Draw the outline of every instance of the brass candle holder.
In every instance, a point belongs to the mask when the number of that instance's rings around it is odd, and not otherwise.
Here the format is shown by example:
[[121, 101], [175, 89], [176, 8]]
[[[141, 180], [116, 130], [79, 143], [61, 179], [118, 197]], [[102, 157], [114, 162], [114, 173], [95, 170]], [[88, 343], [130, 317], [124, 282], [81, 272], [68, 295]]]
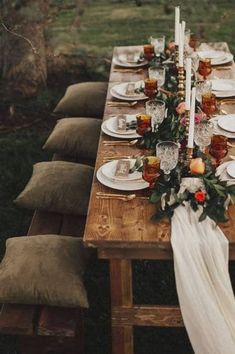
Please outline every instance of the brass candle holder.
[[184, 67], [178, 67], [178, 93], [177, 93], [181, 101], [184, 101], [185, 97], [185, 80]]
[[190, 114], [190, 110], [185, 110], [185, 123], [186, 135], [188, 138], [189, 128]]
[[193, 157], [193, 148], [191, 148], [187, 147], [186, 154], [186, 165], [188, 165], [192, 159]]
[[179, 64], [179, 46], [177, 45], [175, 45], [175, 49], [174, 54], [175, 64], [177, 68]]

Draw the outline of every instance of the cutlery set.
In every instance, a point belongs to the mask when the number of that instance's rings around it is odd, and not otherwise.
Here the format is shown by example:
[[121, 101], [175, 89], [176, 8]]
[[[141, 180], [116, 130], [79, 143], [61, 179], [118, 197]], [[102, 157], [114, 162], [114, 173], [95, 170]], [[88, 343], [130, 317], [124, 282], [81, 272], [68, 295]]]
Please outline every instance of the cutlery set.
[[121, 194], [111, 193], [97, 192], [96, 194], [96, 198], [99, 199], [116, 199], [124, 201], [130, 201], [136, 198], [143, 200], [147, 200], [150, 199], [146, 196], [136, 196], [136, 194], [127, 194], [129, 195]]

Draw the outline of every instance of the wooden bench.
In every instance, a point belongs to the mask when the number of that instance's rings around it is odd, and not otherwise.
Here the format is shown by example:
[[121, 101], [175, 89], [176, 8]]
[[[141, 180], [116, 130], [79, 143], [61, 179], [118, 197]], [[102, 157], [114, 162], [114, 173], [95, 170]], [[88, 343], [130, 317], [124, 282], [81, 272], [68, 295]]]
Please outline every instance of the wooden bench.
[[[84, 321], [83, 310], [79, 308], [77, 309], [32, 305], [3, 304], [1, 308], [0, 317], [0, 333], [17, 336], [17, 349], [20, 354], [80, 354], [84, 353]], [[28, 236], [47, 234], [56, 234], [68, 236], [82, 237], [84, 232], [85, 223], [86, 217], [75, 215], [63, 215], [49, 212], [35, 211], [28, 233]], [[53, 160], [63, 159], [55, 155]]]

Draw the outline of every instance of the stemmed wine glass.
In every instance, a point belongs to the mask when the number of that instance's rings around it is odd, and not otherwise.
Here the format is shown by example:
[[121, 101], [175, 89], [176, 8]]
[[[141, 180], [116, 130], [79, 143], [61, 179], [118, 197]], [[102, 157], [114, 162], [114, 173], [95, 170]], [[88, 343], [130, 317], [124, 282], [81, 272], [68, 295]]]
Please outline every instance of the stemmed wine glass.
[[154, 156], [147, 156], [143, 161], [143, 170], [142, 175], [143, 179], [149, 183], [149, 188], [152, 189], [154, 188], [156, 180], [160, 175], [160, 160], [158, 157]]
[[207, 120], [205, 120], [195, 125], [195, 130], [194, 139], [195, 143], [199, 146], [200, 151], [204, 153], [206, 147], [210, 145], [211, 141], [211, 138], [213, 134], [213, 123]]
[[160, 167], [164, 172], [166, 182], [170, 180], [170, 173], [176, 166], [178, 162], [179, 154], [179, 147], [177, 143], [170, 141], [163, 141], [165, 142], [158, 143], [156, 147], [156, 154], [160, 159]]
[[165, 102], [161, 100], [150, 100], [146, 102], [146, 113], [151, 116], [152, 120], [152, 128], [155, 132], [156, 131], [158, 130], [158, 126], [163, 122], [165, 115]]
[[203, 102], [202, 101], [202, 95], [204, 95], [208, 94], [208, 95], [212, 93], [212, 85], [211, 81], [207, 80], [197, 80], [195, 84], [196, 88], [196, 98], [199, 103]]
[[165, 36], [159, 37], [155, 37], [151, 36], [150, 39], [151, 44], [154, 46], [155, 53], [158, 58], [162, 52], [163, 54], [165, 47]]
[[152, 79], [156, 79], [158, 87], [162, 87], [164, 85], [165, 81], [165, 68], [163, 67], [150, 67], [148, 70], [149, 78]]

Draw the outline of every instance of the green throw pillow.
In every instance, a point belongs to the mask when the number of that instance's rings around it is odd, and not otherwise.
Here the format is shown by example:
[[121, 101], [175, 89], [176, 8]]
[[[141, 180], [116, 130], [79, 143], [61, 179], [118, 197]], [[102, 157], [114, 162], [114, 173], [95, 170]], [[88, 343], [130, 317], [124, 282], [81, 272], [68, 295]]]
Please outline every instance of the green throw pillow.
[[54, 129], [47, 140], [43, 148], [52, 152], [58, 153], [64, 156], [72, 156], [77, 158], [88, 159], [96, 159], [97, 150], [99, 139], [100, 134], [101, 120], [93, 118], [65, 118], [58, 121]]
[[54, 113], [59, 114], [66, 116], [73, 117], [88, 117], [103, 118], [103, 115], [107, 93], [108, 83], [104, 82], [86, 82], [72, 85], [68, 87], [63, 98], [59, 102], [54, 110]]
[[34, 165], [32, 176], [25, 188], [16, 199], [15, 202], [19, 206], [34, 210], [36, 209], [43, 210], [65, 214], [71, 214], [86, 215], [89, 201], [89, 197], [92, 181], [94, 169], [92, 167], [85, 165], [71, 162], [57, 161], [50, 162], [42, 162]]
[[88, 302], [85, 288], [83, 283], [82, 276], [84, 272], [84, 252], [82, 240], [74, 237], [55, 235], [40, 235], [36, 236], [19, 237], [9, 238], [6, 242], [6, 253], [0, 265], [0, 303], [34, 304], [38, 304], [67, 307], [88, 307]]

